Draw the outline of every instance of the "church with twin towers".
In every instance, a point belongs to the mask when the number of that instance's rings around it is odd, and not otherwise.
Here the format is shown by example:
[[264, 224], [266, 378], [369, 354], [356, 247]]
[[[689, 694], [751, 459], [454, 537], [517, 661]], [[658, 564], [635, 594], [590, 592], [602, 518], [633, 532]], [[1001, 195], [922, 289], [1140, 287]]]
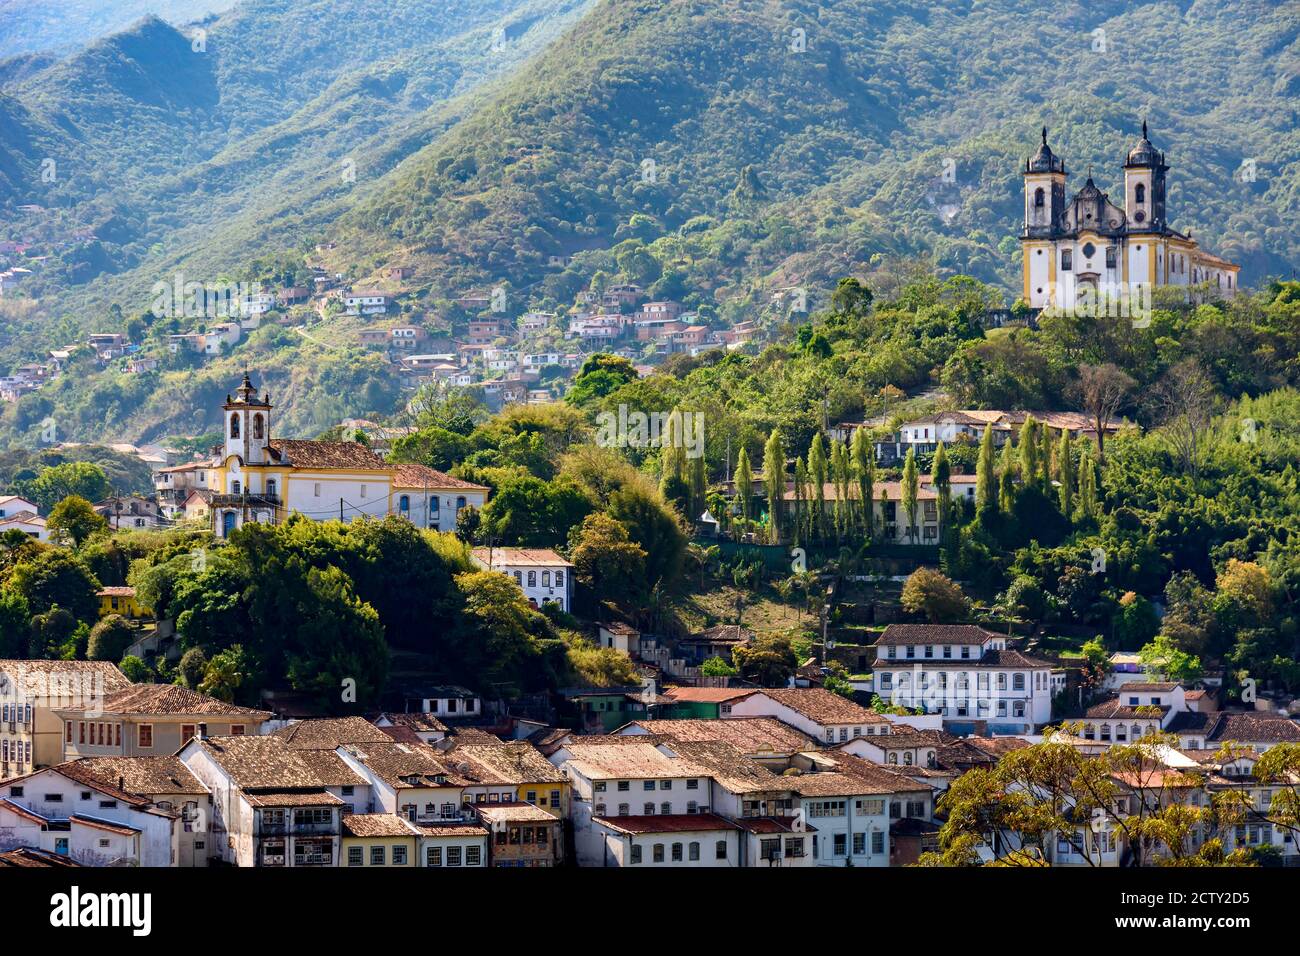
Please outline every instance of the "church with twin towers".
[[1071, 310], [1109, 299], [1129, 299], [1137, 289], [1163, 286], [1202, 287], [1225, 299], [1236, 295], [1240, 266], [1202, 249], [1193, 237], [1170, 227], [1167, 205], [1167, 165], [1165, 154], [1153, 147], [1144, 121], [1141, 140], [1130, 149], [1123, 164], [1124, 194], [1119, 205], [1097, 187], [1090, 173], [1082, 188], [1068, 197], [1066, 183], [1068, 172], [1064, 160], [1052, 151], [1045, 126], [1038, 150], [1024, 164], [1024, 224], [1021, 237], [1023, 260], [1023, 301], [1033, 309]]

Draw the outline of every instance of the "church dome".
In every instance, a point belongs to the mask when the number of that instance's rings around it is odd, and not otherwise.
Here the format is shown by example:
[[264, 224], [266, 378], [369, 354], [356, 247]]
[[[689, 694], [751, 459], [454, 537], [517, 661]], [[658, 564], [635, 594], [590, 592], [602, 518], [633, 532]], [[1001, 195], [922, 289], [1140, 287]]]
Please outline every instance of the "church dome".
[[1154, 147], [1148, 138], [1147, 124], [1144, 120], [1142, 128], [1143, 136], [1137, 145], [1128, 153], [1126, 165], [1130, 167], [1152, 167], [1160, 165], [1162, 161], [1162, 156]]
[[1047, 130], [1045, 125], [1042, 129], [1042, 140], [1040, 146], [1035, 154], [1027, 163], [1026, 172], [1064, 172], [1064, 165], [1062, 160], [1055, 156], [1047, 143]]

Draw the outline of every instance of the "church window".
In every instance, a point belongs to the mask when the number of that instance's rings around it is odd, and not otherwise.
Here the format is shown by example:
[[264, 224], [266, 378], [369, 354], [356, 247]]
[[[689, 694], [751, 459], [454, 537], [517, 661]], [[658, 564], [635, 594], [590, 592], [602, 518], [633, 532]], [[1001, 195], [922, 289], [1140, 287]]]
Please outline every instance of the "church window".
[[1034, 196], [1034, 206], [1037, 208], [1042, 208], [1045, 204], [1045, 196], [1043, 188], [1040, 187], [1036, 189]]
[[1140, 183], [1135, 186], [1135, 201], [1137, 204], [1141, 204], [1145, 203], [1146, 197], [1146, 189], [1144, 184]]
[[1088, 241], [1082, 248], [1082, 252], [1086, 259], [1090, 259], [1094, 256], [1096, 249], [1095, 245]]
[[1117, 251], [1115, 247], [1111, 246], [1106, 248], [1106, 269], [1114, 269], [1117, 265]]
[[321, 497], [321, 483], [314, 483], [314, 497]]
[[253, 439], [262, 439], [264, 436], [264, 420], [262, 414], [256, 414], [253, 419]]
[[1139, 210], [1134, 216], [1134, 220], [1139, 223], [1143, 222], [1145, 219], [1145, 213]]
[[232, 493], [238, 496], [241, 492], [241, 485], [240, 481], [236, 480], [232, 482]]
[[268, 479], [266, 483], [266, 491], [269, 496], [275, 496], [277, 492], [277, 481], [274, 479]]
[[1072, 252], [1069, 250], [1063, 250], [1061, 254], [1061, 269], [1064, 271], [1072, 271]]
[[230, 436], [232, 439], [236, 439], [240, 437], [240, 424], [238, 415], [234, 414], [231, 418], [230, 427]]

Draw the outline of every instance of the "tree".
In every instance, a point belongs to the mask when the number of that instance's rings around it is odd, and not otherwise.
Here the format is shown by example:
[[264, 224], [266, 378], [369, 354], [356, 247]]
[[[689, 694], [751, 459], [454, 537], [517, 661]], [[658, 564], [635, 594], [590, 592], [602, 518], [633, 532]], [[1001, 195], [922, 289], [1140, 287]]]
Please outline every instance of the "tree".
[[7, 590], [0, 590], [0, 659], [19, 659], [27, 657], [31, 630], [31, 613], [26, 601], [22, 596]]
[[811, 530], [819, 536], [826, 536], [825, 488], [828, 475], [828, 467], [821, 432], [814, 434], [809, 449], [807, 463], [808, 479], [811, 493], [810, 498], [811, 511], [809, 525]]
[[130, 655], [123, 658], [118, 665], [118, 668], [131, 683], [152, 683], [156, 675], [140, 657]]
[[788, 638], [764, 635], [747, 645], [737, 646], [733, 652], [733, 661], [744, 679], [764, 687], [785, 687], [798, 666], [797, 658]]
[[70, 539], [76, 548], [80, 548], [83, 543], [94, 535], [106, 531], [108, 527], [108, 521], [95, 511], [93, 505], [84, 498], [74, 495], [70, 495], [59, 502], [51, 509], [47, 521], [47, 526], [52, 535], [61, 540], [65, 538]]
[[1186, 359], [1173, 367], [1158, 381], [1152, 394], [1152, 402], [1163, 434], [1170, 443], [1184, 470], [1196, 478], [1207, 434], [1211, 426], [1217, 397], [1212, 380], [1196, 359]]
[[1080, 404], [1090, 416], [1097, 434], [1099, 459], [1104, 463], [1105, 459], [1104, 445], [1107, 426], [1116, 423], [1118, 413], [1128, 395], [1136, 386], [1136, 381], [1112, 362], [1099, 365], [1083, 365], [1078, 368], [1079, 377], [1073, 389]]
[[1027, 416], [1021, 428], [1018, 445], [1020, 456], [1020, 473], [1025, 486], [1038, 483], [1041, 469], [1040, 446], [1038, 434], [1040, 426], [1032, 416]]
[[629, 605], [646, 589], [646, 551], [631, 541], [626, 527], [605, 513], [597, 512], [586, 517], [581, 526], [570, 533], [570, 559], [573, 563], [576, 580], [590, 591], [595, 601], [609, 600], [621, 605]]
[[902, 606], [911, 613], [924, 614], [930, 623], [949, 623], [965, 619], [969, 612], [969, 602], [958, 585], [938, 571], [922, 566], [912, 573], [905, 582], [901, 597]]
[[1097, 476], [1095, 464], [1085, 448], [1080, 460], [1078, 503], [1078, 516], [1086, 520], [1094, 519], [1098, 513]]
[[735, 475], [735, 482], [736, 494], [739, 500], [742, 518], [746, 521], [751, 520], [752, 474], [748, 452], [743, 446], [739, 451]]
[[853, 433], [850, 450], [853, 475], [858, 485], [858, 501], [862, 514], [861, 518], [863, 531], [870, 537], [874, 529], [874, 464], [868, 436], [865, 428], [856, 428]]
[[1176, 647], [1168, 635], [1159, 633], [1152, 642], [1142, 647], [1138, 653], [1139, 661], [1150, 677], [1188, 683], [1201, 679], [1203, 672], [1200, 658], [1186, 652]]
[[998, 493], [997, 476], [995, 472], [992, 429], [991, 425], [986, 425], [979, 447], [977, 462], [976, 485], [976, 507], [981, 512], [996, 512], [998, 508]]
[[15, 566], [6, 587], [13, 592], [22, 596], [33, 611], [39, 613], [56, 605], [68, 611], [78, 620], [90, 621], [96, 619], [98, 606], [97, 593], [101, 585], [83, 562], [69, 552], [58, 549], [48, 549]]
[[739, 673], [737, 669], [720, 657], [715, 656], [704, 661], [700, 667], [701, 675], [708, 677], [725, 677], [734, 676]]
[[249, 665], [242, 645], [235, 644], [213, 656], [205, 668], [203, 679], [196, 689], [201, 693], [228, 702], [233, 701], [236, 693], [248, 677]]
[[183, 653], [178, 665], [178, 683], [191, 689], [196, 689], [202, 682], [206, 672], [208, 661], [201, 648], [194, 647], [187, 650]]
[[119, 615], [113, 614], [102, 618], [90, 631], [87, 650], [87, 658], [91, 660], [117, 662], [121, 660], [127, 649], [135, 641], [135, 633], [127, 621]]
[[48, 513], [58, 502], [70, 496], [76, 496], [89, 501], [99, 501], [107, 496], [109, 489], [108, 481], [102, 468], [98, 465], [86, 462], [67, 462], [48, 467], [41, 471], [31, 483], [30, 492], [35, 501]]
[[1062, 429], [1057, 460], [1057, 471], [1060, 484], [1059, 491], [1059, 499], [1061, 511], [1066, 518], [1070, 518], [1074, 513], [1075, 483], [1075, 475], [1072, 444], [1068, 429]]
[[785, 456], [780, 432], [774, 429], [770, 434], [764, 448], [764, 484], [768, 502], [769, 516], [769, 542], [773, 544], [780, 543], [780, 527], [784, 512], [785, 474]]
[[907, 535], [909, 542], [915, 541], [916, 533], [916, 511], [919, 492], [919, 478], [914, 447], [909, 447], [904, 464], [901, 483], [901, 493], [903, 508], [908, 522]]

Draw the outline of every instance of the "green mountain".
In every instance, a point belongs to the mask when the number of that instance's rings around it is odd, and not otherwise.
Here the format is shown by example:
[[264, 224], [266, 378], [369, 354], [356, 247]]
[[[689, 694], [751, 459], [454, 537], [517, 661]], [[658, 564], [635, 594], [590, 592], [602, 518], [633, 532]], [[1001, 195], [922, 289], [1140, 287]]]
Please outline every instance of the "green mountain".
[[[1019, 286], [1020, 168], [1045, 124], [1078, 189], [1090, 168], [1100, 188], [1117, 193], [1123, 159], [1145, 117], [1171, 164], [1171, 223], [1242, 263], [1247, 284], [1300, 264], [1300, 9], [1254, 0], [1209, 3], [1106, 0], [1089, 5], [980, 0], [935, 5], [906, 0], [598, 0], [462, 3], [453, 18], [423, 2], [385, 4], [251, 0], [210, 23], [205, 57], [187, 57], [188, 39], [155, 19], [6, 85], [0, 96], [0, 123], [16, 132], [0, 146], [0, 204], [38, 202], [40, 158], [65, 154], [79, 171], [49, 185], [45, 212], [0, 217], [11, 235], [53, 223], [94, 227], [97, 240], [62, 250], [31, 288], [41, 303], [9, 314], [0, 330], [0, 360], [15, 364], [105, 321], [111, 303], [130, 316], [149, 306], [152, 283], [180, 272], [200, 279], [247, 276], [255, 259], [297, 254], [323, 238], [337, 243], [327, 262], [358, 277], [396, 257], [414, 264], [420, 281], [402, 308], [446, 321], [444, 301], [474, 287], [505, 284], [513, 308], [567, 305], [594, 276], [624, 276], [685, 302], [711, 321], [783, 321], [772, 293], [802, 286], [816, 308], [841, 274], [856, 273], [883, 285], [910, 259], [1001, 284], [1010, 302]], [[267, 328], [227, 358], [185, 375], [85, 376], [5, 414], [0, 427], [20, 433], [51, 411], [74, 431], [107, 426], [135, 438], [210, 427], [210, 402], [242, 363], [261, 370], [283, 397], [289, 427], [326, 427], [337, 414], [387, 413], [400, 399], [390, 371], [345, 348], [338, 328], [307, 335]], [[355, 183], [338, 175], [350, 161]]]
[[85, 0], [0, 0], [0, 58], [83, 45], [101, 36], [123, 29], [144, 15], [155, 15], [175, 24], [191, 23], [227, 9], [237, 0], [96, 0], [92, 3]]
[[[991, 0], [938, 5], [874, 0], [699, 3], [688, 0], [604, 3], [487, 105], [421, 154], [353, 221], [370, 242], [406, 244], [429, 254], [451, 286], [469, 281], [536, 282], [553, 252], [609, 248], [634, 214], [651, 215], [664, 242], [679, 246], [689, 285], [716, 285], [732, 296], [760, 277], [822, 285], [845, 271], [865, 269], [875, 253], [932, 254], [939, 266], [1017, 285], [1015, 243], [1022, 207], [1019, 169], [1045, 123], [1078, 188], [1090, 166], [1103, 190], [1120, 185], [1122, 157], [1146, 117], [1173, 164], [1170, 204], [1178, 227], [1191, 229], [1217, 251], [1242, 260], [1248, 281], [1300, 264], [1297, 96], [1300, 91], [1300, 9], [1244, 0], [1218, 4], [1105, 2], [1083, 6]], [[763, 190], [757, 197], [736, 189], [746, 169]], [[656, 164], [652, 183], [641, 174], [646, 160]], [[1237, 172], [1253, 158], [1253, 182]]]

